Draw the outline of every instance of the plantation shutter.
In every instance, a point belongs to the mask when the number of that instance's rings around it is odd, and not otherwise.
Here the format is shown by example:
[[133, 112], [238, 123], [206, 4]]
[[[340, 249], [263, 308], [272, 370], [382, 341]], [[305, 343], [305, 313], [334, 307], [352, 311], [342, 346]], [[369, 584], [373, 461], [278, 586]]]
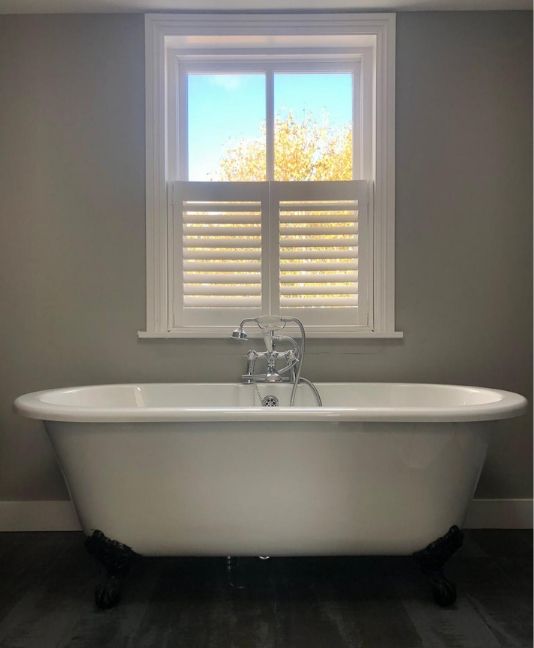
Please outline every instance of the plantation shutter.
[[368, 238], [367, 225], [367, 183], [359, 181], [341, 181], [337, 182], [279, 182], [271, 184], [271, 213], [276, 216], [278, 248], [276, 287], [276, 304], [282, 314], [292, 313], [309, 326], [358, 324], [367, 321], [367, 290], [365, 269], [362, 274], [361, 261]]
[[175, 317], [183, 325], [232, 325], [243, 317], [261, 315], [268, 283], [264, 262], [266, 242], [264, 234], [268, 205], [268, 187], [266, 183], [245, 182], [176, 182], [174, 186], [174, 253]]
[[367, 217], [368, 183], [361, 181], [320, 182], [176, 182], [172, 184], [173, 234], [170, 248], [172, 275], [169, 282], [174, 305], [170, 326], [235, 326], [242, 318], [268, 314], [294, 315], [311, 327], [350, 327], [368, 325], [367, 256], [369, 237]]

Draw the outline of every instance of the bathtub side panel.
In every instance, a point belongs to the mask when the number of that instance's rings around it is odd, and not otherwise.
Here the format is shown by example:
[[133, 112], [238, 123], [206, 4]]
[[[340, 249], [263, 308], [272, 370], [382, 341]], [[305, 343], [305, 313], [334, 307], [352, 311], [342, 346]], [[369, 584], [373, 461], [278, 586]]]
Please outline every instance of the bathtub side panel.
[[486, 452], [486, 424], [420, 423], [152, 423], [48, 423], [47, 427], [85, 532], [96, 529], [146, 555], [307, 555], [406, 554], [426, 546], [454, 524], [461, 525], [478, 480]]

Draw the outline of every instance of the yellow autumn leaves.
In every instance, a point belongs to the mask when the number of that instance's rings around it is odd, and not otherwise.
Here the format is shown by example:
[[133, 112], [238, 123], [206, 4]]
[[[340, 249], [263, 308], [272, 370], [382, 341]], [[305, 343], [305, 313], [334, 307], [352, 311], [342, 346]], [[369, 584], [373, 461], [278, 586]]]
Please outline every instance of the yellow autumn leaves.
[[[350, 126], [332, 128], [325, 119], [322, 124], [306, 113], [302, 120], [297, 120], [290, 111], [284, 118], [276, 117], [274, 127], [274, 181], [311, 181], [352, 180], [352, 130]], [[222, 181], [266, 181], [265, 125], [263, 127], [263, 137], [259, 139], [245, 139], [228, 146], [219, 166], [219, 171], [213, 180]]]

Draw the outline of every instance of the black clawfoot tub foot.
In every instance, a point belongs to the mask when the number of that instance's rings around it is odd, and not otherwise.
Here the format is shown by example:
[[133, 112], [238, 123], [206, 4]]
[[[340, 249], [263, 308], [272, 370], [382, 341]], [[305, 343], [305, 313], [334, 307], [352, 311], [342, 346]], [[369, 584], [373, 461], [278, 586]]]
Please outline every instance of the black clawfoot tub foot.
[[130, 547], [108, 538], [100, 530], [95, 530], [91, 536], [86, 539], [85, 545], [89, 553], [99, 560], [106, 570], [106, 580], [95, 588], [95, 604], [100, 609], [109, 609], [117, 605], [120, 599], [122, 582], [128, 572], [131, 565], [137, 555]]
[[452, 605], [456, 599], [456, 586], [445, 577], [443, 570], [445, 564], [456, 551], [462, 546], [463, 540], [463, 532], [456, 526], [452, 526], [446, 534], [430, 544], [424, 549], [413, 554], [413, 557], [423, 573], [429, 580], [431, 584], [434, 599], [437, 604], [443, 607]]

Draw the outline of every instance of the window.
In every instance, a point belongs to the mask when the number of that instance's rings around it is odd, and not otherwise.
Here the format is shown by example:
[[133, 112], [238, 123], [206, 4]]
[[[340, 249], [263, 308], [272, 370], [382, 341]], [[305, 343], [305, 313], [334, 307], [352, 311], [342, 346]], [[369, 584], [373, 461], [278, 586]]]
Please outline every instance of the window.
[[314, 15], [146, 16], [147, 108], [147, 330], [139, 335], [150, 337], [220, 337], [242, 318], [269, 313], [295, 316], [302, 320], [310, 337], [398, 336], [394, 329], [393, 164], [394, 17], [387, 15]]

